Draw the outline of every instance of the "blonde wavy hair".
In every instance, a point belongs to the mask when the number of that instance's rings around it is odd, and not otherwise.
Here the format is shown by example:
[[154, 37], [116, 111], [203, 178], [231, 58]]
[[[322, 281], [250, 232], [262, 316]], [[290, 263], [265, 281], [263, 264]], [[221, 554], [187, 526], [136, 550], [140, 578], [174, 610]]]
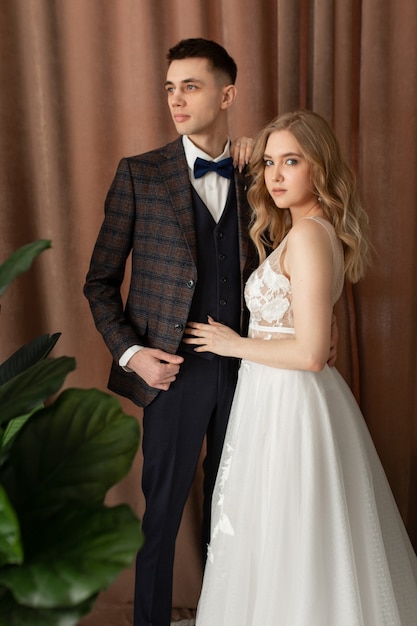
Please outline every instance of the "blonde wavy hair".
[[311, 166], [311, 181], [313, 193], [318, 196], [324, 213], [332, 224], [343, 245], [345, 264], [345, 276], [352, 282], [357, 282], [364, 274], [369, 261], [370, 246], [368, 226], [368, 217], [361, 204], [357, 189], [355, 177], [351, 169], [343, 160], [338, 142], [330, 125], [320, 115], [308, 110], [301, 110], [283, 114], [272, 121], [261, 131], [256, 140], [250, 164], [250, 173], [252, 181], [248, 194], [248, 199], [253, 211], [253, 217], [250, 229], [250, 235], [258, 251], [261, 263], [266, 257], [269, 250], [275, 249], [291, 227], [291, 218], [289, 210], [278, 210], [267, 190], [264, 179], [264, 152], [269, 137], [274, 131], [289, 130], [298, 142], [304, 156]]

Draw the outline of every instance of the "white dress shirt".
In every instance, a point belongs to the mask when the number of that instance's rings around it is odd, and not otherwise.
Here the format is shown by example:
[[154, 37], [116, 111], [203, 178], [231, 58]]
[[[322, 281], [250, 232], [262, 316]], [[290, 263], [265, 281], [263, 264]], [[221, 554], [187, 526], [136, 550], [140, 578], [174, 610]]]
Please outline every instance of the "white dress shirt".
[[230, 156], [230, 141], [227, 142], [225, 148], [221, 154], [214, 159], [193, 144], [187, 136], [183, 136], [183, 144], [186, 158], [189, 170], [190, 181], [196, 191], [209, 210], [217, 224], [223, 212], [225, 206], [230, 185], [230, 180], [217, 174], [216, 172], [208, 172], [203, 177], [196, 179], [194, 176], [194, 164], [197, 157], [210, 161], [218, 162]]

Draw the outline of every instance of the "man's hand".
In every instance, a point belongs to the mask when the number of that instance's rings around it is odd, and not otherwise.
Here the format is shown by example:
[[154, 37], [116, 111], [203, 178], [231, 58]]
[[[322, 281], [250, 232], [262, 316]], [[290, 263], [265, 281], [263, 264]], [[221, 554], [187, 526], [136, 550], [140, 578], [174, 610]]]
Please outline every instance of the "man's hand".
[[339, 336], [336, 316], [333, 313], [332, 319], [331, 330], [330, 349], [329, 358], [327, 363], [331, 368], [335, 365], [337, 358], [337, 347]]
[[132, 370], [146, 382], [150, 386], [165, 391], [169, 389], [171, 383], [175, 381], [177, 375], [180, 369], [180, 364], [185, 360], [181, 356], [168, 353], [158, 349], [148, 348], [143, 348], [132, 356], [127, 365]]

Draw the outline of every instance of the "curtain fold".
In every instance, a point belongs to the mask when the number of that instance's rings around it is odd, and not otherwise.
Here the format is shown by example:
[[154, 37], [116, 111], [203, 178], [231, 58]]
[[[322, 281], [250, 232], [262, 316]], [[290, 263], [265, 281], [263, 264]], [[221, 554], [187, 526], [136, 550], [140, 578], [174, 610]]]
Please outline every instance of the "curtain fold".
[[[106, 389], [110, 357], [94, 327], [82, 289], [92, 249], [103, 215], [103, 202], [120, 158], [159, 146], [176, 137], [163, 92], [167, 49], [183, 37], [210, 37], [225, 46], [238, 63], [238, 98], [230, 115], [230, 136], [254, 136], [267, 121], [286, 110], [307, 106], [327, 118], [335, 128], [345, 156], [358, 174], [365, 207], [369, 213], [375, 250], [374, 263], [366, 278], [357, 286], [347, 286], [337, 309], [340, 337], [338, 366], [358, 398], [412, 541], [417, 547], [417, 349], [417, 252], [417, 115], [417, 5], [414, 0], [267, 0], [257, 4], [246, 0], [117, 0], [3, 0], [0, 12], [0, 205], [0, 262], [21, 245], [39, 238], [51, 239], [54, 247], [42, 254], [28, 274], [19, 278], [1, 299], [0, 334], [0, 361], [21, 345], [41, 333], [63, 332], [54, 353], [76, 356], [77, 370], [69, 376], [66, 385]], [[177, 548], [174, 601], [176, 607], [196, 608], [201, 574], [198, 561], [201, 467], [186, 509]], [[110, 502], [128, 501], [141, 516], [143, 504], [140, 488], [140, 454], [128, 478], [110, 493]], [[132, 597], [132, 570], [104, 595], [104, 602], [130, 607]], [[117, 625], [130, 624], [130, 608], [118, 615]], [[123, 399], [124, 409], [141, 419], [140, 411]]]

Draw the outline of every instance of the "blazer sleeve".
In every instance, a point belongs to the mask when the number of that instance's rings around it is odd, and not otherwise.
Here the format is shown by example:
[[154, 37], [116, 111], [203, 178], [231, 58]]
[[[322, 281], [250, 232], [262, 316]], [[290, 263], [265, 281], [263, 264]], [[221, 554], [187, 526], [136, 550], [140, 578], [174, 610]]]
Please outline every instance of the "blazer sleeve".
[[127, 159], [121, 159], [116, 174], [107, 195], [105, 203], [105, 216], [94, 247], [84, 287], [84, 293], [88, 300], [96, 327], [103, 337], [106, 344], [116, 361], [131, 346], [135, 344], [141, 344], [141, 340], [132, 328], [125, 315], [121, 292], [121, 286], [125, 275], [126, 263], [132, 248], [135, 216], [135, 197], [132, 178]]

